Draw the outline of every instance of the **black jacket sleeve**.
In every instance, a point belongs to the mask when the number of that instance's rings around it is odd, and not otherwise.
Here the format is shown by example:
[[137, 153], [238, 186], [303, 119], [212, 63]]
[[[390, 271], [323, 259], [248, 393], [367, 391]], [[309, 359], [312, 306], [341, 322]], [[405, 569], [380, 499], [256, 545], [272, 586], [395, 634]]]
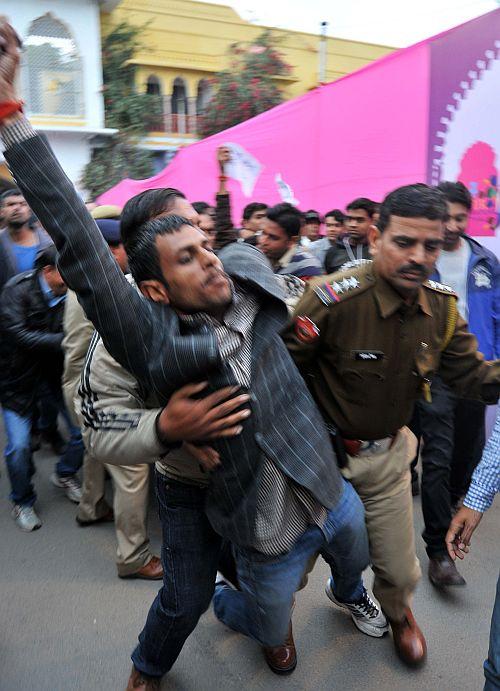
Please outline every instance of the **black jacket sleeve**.
[[150, 385], [153, 378], [157, 387], [169, 388], [164, 382], [180, 384], [194, 380], [220, 360], [215, 333], [180, 335], [177, 317], [170, 308], [151, 304], [127, 281], [82, 200], [60, 166], [44, 136], [34, 135], [8, 146], [4, 154], [12, 172], [28, 203], [54, 242], [59, 252], [59, 269], [68, 286], [76, 292], [80, 303], [102, 338], [106, 348], [118, 362], [145, 384]]
[[61, 347], [63, 336], [62, 332], [58, 333], [51, 333], [44, 331], [27, 328], [23, 297], [26, 284], [14, 284], [8, 283], [3, 290], [0, 297], [0, 319], [2, 338], [6, 338], [17, 347], [27, 350], [62, 353]]
[[325, 256], [325, 270], [326, 274], [330, 274], [336, 272], [339, 266], [338, 259], [338, 249], [335, 245], [330, 248], [327, 252]]
[[215, 250], [219, 250], [231, 243], [237, 241], [239, 233], [233, 226], [231, 215], [230, 200], [230, 196], [228, 192], [227, 194], [216, 194], [216, 206], [215, 229], [216, 233], [215, 246]]

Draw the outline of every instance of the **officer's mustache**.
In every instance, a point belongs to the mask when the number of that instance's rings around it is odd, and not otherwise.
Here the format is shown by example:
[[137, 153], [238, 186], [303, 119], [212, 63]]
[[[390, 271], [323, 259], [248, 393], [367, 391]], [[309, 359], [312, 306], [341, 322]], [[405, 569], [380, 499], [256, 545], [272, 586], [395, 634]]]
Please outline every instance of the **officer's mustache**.
[[410, 265], [405, 265], [399, 269], [397, 273], [400, 274], [412, 273], [421, 275], [423, 278], [427, 277], [428, 273], [425, 267], [421, 265], [417, 264], [408, 264]]

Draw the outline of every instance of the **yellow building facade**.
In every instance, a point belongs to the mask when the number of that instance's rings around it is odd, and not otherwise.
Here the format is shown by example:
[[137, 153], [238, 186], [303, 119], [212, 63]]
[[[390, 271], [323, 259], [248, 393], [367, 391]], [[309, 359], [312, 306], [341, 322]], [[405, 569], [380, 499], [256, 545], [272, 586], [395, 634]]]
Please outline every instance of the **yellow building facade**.
[[[320, 39], [319, 35], [273, 28], [246, 22], [229, 6], [186, 0], [120, 0], [110, 12], [102, 11], [101, 24], [104, 35], [123, 20], [143, 29], [141, 41], [144, 47], [136, 55], [133, 61], [137, 68], [137, 86], [140, 91], [159, 94], [163, 97], [164, 113], [145, 145], [156, 150], [174, 150], [197, 139], [197, 125], [211, 93], [210, 79], [217, 71], [228, 67], [228, 48], [235, 42], [253, 42], [266, 28], [270, 28], [278, 41], [278, 49], [292, 69], [289, 76], [277, 78], [287, 99], [303, 94], [318, 85]], [[392, 47], [326, 37], [326, 83], [338, 79], [391, 52]]]

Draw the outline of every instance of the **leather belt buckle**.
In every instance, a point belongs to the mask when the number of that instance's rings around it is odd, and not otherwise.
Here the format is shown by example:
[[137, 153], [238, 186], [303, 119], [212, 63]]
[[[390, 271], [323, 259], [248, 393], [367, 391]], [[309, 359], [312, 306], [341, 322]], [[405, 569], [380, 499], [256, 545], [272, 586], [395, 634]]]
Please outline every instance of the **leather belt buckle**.
[[396, 437], [395, 433], [378, 440], [360, 440], [344, 439], [344, 443], [346, 451], [350, 456], [356, 457], [363, 456], [363, 457], [377, 455], [389, 451], [393, 444]]

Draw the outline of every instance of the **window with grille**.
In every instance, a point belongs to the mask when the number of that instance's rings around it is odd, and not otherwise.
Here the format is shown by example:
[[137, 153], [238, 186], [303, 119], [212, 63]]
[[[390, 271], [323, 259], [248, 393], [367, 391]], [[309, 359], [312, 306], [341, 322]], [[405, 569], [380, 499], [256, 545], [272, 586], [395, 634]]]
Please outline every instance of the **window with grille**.
[[147, 80], [146, 87], [146, 93], [150, 95], [161, 95], [161, 85], [159, 79], [154, 75], [150, 75]]
[[213, 95], [211, 85], [207, 79], [202, 79], [198, 82], [197, 93], [197, 106], [196, 110], [197, 114], [203, 114]]
[[75, 41], [67, 27], [49, 13], [31, 22], [28, 36], [24, 42], [23, 73], [24, 92], [30, 114], [72, 116], [84, 116], [83, 97], [83, 76], [81, 58]]
[[171, 98], [171, 108], [173, 114], [185, 115], [188, 111], [187, 102], [187, 92], [185, 80], [177, 76], [173, 83], [173, 90]]

